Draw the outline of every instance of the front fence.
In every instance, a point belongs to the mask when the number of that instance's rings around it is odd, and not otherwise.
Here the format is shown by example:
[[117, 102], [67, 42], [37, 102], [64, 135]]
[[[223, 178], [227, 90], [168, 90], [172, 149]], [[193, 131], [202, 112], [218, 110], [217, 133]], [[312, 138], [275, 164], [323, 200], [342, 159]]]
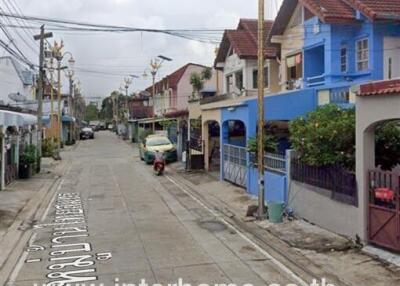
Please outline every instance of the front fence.
[[[282, 174], [286, 174], [286, 164], [287, 159], [285, 154], [271, 153], [265, 153], [264, 160], [264, 166], [267, 171], [270, 171], [276, 173]], [[257, 158], [255, 153], [250, 153], [250, 161], [252, 165], [256, 167], [257, 165]]]
[[342, 166], [338, 165], [321, 166], [321, 167], [307, 165], [297, 159], [293, 159], [291, 162], [291, 179], [303, 183], [324, 189], [331, 191], [331, 198], [340, 202], [341, 202], [356, 206], [358, 205], [357, 192], [356, 176], [343, 168]]
[[246, 187], [247, 175], [247, 151], [245, 147], [241, 147], [227, 144], [224, 144], [223, 149], [224, 179], [242, 187]]

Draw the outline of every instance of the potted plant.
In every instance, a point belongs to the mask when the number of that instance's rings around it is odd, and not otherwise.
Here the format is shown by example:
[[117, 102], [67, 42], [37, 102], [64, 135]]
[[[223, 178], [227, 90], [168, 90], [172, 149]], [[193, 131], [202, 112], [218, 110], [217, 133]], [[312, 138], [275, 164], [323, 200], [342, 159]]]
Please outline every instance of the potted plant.
[[19, 174], [19, 178], [24, 179], [30, 178], [32, 175], [32, 166], [35, 164], [36, 160], [36, 148], [34, 145], [30, 145], [25, 148], [24, 152], [20, 155]]

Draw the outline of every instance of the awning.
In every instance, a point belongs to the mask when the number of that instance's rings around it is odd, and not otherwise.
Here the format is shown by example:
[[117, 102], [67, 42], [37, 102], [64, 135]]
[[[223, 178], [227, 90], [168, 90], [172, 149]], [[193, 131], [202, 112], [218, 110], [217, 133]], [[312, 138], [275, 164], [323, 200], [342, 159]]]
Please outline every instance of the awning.
[[[77, 121], [76, 120], [75, 118], [67, 115], [63, 115], [62, 118], [62, 122], [68, 123], [73, 122]], [[43, 123], [46, 124], [50, 123], [50, 116], [48, 115], [46, 115], [42, 117]]]
[[1, 110], [0, 111], [0, 126], [6, 127], [13, 126], [23, 127], [26, 126], [33, 125], [37, 124], [37, 117], [31, 114], [21, 113], [11, 111]]

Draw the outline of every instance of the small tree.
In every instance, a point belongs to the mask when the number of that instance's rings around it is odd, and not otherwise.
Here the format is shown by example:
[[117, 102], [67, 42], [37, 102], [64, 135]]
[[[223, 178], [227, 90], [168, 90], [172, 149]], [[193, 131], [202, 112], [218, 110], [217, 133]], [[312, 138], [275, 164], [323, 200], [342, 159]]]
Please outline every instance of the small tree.
[[[264, 151], [269, 153], [273, 153], [277, 151], [277, 141], [275, 137], [271, 135], [265, 135], [264, 140]], [[258, 141], [257, 137], [253, 137], [248, 140], [247, 145], [248, 152], [254, 153], [257, 154], [258, 148]]]
[[326, 105], [319, 108], [315, 111], [309, 113], [306, 118], [302, 117], [295, 120], [290, 123], [291, 140], [293, 148], [300, 153], [302, 161], [310, 165], [316, 166], [320, 166], [336, 164], [341, 164], [350, 170], [354, 170], [355, 154], [355, 113], [354, 109], [342, 109], [335, 105]]
[[199, 95], [201, 90], [202, 90], [204, 85], [201, 75], [198, 73], [195, 72], [191, 74], [190, 79], [190, 84], [192, 85], [193, 89], [193, 97], [195, 97]]
[[[326, 105], [308, 114], [306, 118], [298, 118], [290, 123], [290, 128], [292, 145], [296, 151], [300, 153], [301, 160], [309, 165], [320, 166], [336, 164], [340, 164], [352, 171], [355, 169], [355, 109], [342, 109], [335, 105]], [[376, 166], [380, 166], [384, 170], [390, 170], [394, 167], [400, 164], [400, 123], [397, 121], [391, 121], [380, 124], [375, 130], [376, 162]]]
[[198, 97], [199, 97], [201, 91], [204, 87], [204, 83], [212, 78], [212, 69], [208, 67], [206, 67], [200, 72], [202, 73], [193, 72], [190, 77], [190, 84], [192, 85], [193, 89], [193, 95], [192, 93], [193, 98]]

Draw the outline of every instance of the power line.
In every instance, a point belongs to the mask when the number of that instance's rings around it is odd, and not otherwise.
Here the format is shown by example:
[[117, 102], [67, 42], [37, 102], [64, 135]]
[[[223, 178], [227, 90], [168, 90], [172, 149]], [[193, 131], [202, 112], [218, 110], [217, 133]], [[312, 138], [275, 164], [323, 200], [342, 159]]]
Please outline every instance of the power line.
[[51, 18], [46, 18], [30, 16], [27, 16], [9, 13], [4, 13], [4, 10], [0, 15], [4, 17], [24, 20], [34, 22], [47, 23], [52, 24], [47, 28], [51, 30], [54, 26], [58, 29], [63, 29], [67, 31], [75, 31], [98, 32], [111, 32], [115, 33], [128, 32], [140, 32], [159, 33], [196, 41], [207, 43], [218, 43], [214, 36], [213, 38], [203, 33], [214, 33], [221, 36], [224, 30], [196, 29], [147, 29], [121, 26], [96, 24], [74, 21], [70, 21]]
[[[34, 47], [36, 47], [36, 43], [33, 38], [34, 34], [32, 29], [28, 29], [26, 24], [25, 20], [18, 21], [21, 19], [18, 19], [17, 21], [19, 24], [20, 22], [23, 28], [24, 26], [23, 30], [27, 36], [29, 40], [33, 43]], [[8, 0], [14, 11], [19, 15], [23, 15], [23, 13], [19, 6], [18, 5], [14, 0]], [[3, 1], [7, 7], [7, 5], [6, 0], [3, 0]]]
[[[31, 44], [27, 42], [26, 38], [22, 35], [21, 34], [18, 30], [14, 29], [14, 33], [20, 38], [25, 45], [27, 47], [32, 50], [35, 54], [38, 54], [37, 50], [34, 48], [33, 48]], [[6, 7], [7, 8], [10, 13], [11, 11], [7, 3], [3, 1], [5, 3]], [[11, 23], [10, 18], [6, 18], [7, 22], [10, 24], [12, 24], [12, 21]], [[0, 11], [6, 12], [2, 9], [0, 6]]]

